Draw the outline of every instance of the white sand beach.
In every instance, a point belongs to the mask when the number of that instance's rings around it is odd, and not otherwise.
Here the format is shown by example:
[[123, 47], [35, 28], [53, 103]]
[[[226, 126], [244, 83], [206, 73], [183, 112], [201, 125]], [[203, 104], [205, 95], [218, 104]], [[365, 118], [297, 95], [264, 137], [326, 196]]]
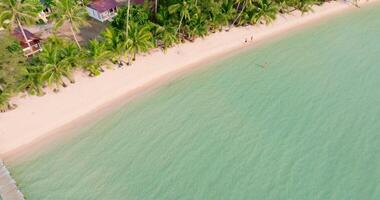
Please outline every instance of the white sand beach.
[[[351, 4], [342, 2], [331, 2], [323, 5], [314, 7], [314, 11], [303, 15], [299, 12], [294, 12], [289, 15], [280, 15], [275, 22], [270, 25], [265, 25], [233, 28], [228, 32], [223, 31], [210, 35], [203, 39], [198, 39], [192, 43], [188, 42], [171, 48], [165, 53], [156, 49], [148, 55], [137, 57], [137, 61], [130, 67], [122, 69], [115, 68], [107, 71], [98, 77], [92, 78], [83, 73], [76, 73], [76, 83], [64, 88], [58, 93], [49, 92], [43, 97], [30, 96], [22, 97], [17, 97], [11, 102], [18, 105], [18, 108], [12, 111], [0, 114], [0, 158], [15, 152], [43, 139], [62, 127], [91, 113], [121, 97], [139, 92], [148, 86], [156, 85], [166, 80], [168, 76], [193, 68], [201, 63], [217, 57], [222, 57], [229, 53], [271, 38], [275, 36], [312, 23], [332, 15], [357, 8]], [[373, 0], [360, 3], [362, 7], [379, 0]], [[253, 35], [253, 41], [250, 40]]]

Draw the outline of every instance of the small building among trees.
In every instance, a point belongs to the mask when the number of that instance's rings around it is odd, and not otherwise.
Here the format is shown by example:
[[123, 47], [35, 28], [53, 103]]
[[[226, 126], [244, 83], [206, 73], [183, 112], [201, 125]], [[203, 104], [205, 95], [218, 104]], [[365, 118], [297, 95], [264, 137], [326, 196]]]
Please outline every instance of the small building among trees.
[[107, 21], [111, 21], [113, 17], [115, 17], [117, 13], [117, 2], [114, 0], [93, 0], [87, 7], [88, 14], [93, 18], [97, 19], [97, 20], [102, 22]]
[[[23, 51], [23, 54], [28, 57], [33, 55], [41, 51], [42, 51], [41, 44], [41, 39], [29, 31], [25, 29], [24, 28], [22, 32], [20, 28], [16, 28], [13, 32], [13, 36], [18, 40], [21, 47]], [[27, 40], [26, 42], [25, 38], [26, 36]], [[24, 35], [25, 33], [25, 37]]]

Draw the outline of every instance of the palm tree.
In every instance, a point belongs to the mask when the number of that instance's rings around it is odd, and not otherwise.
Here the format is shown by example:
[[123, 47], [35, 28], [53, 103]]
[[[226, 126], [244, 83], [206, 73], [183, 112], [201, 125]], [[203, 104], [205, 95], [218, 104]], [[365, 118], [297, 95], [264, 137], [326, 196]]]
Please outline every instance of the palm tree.
[[176, 32], [178, 33], [182, 25], [184, 19], [189, 20], [191, 19], [190, 11], [191, 7], [191, 0], [190, 1], [190, 3], [185, 0], [182, 0], [182, 2], [174, 4], [168, 7], [168, 10], [170, 14], [179, 13], [180, 17], [180, 19], [178, 27]]
[[109, 51], [104, 43], [97, 40], [91, 40], [88, 46], [85, 54], [88, 59], [86, 61], [85, 69], [89, 71], [90, 72], [90, 76], [95, 76], [99, 75], [102, 70], [101, 68], [101, 64], [109, 57], [111, 52]]
[[116, 60], [120, 63], [119, 64], [122, 62], [122, 58], [125, 53], [125, 51], [127, 43], [126, 37], [124, 32], [122, 32], [115, 28], [107, 28], [101, 34], [104, 41], [105, 45], [110, 52], [114, 55], [114, 58], [112, 59], [118, 59]]
[[312, 10], [312, 5], [316, 4], [319, 1], [317, 0], [298, 0], [294, 2], [295, 6], [294, 7], [299, 10], [303, 13], [308, 12]]
[[254, 24], [260, 22], [261, 22], [261, 20], [265, 21], [267, 24], [271, 22], [275, 19], [276, 19], [276, 16], [279, 10], [279, 8], [269, 0], [259, 0], [254, 3], [254, 8], [255, 12], [251, 19], [251, 22]]
[[3, 25], [8, 26], [9, 30], [13, 32], [14, 24], [18, 26], [23, 36], [25, 41], [28, 45], [29, 48], [32, 48], [25, 33], [22, 25], [23, 23], [27, 24], [31, 24], [37, 21], [38, 14], [42, 9], [38, 1], [32, 0], [0, 0], [0, 23]]
[[147, 52], [150, 48], [154, 47], [152, 40], [153, 35], [150, 31], [150, 26], [148, 25], [140, 26], [135, 23], [131, 23], [129, 36], [127, 42], [127, 48], [128, 52], [132, 54], [132, 60], [135, 60], [136, 53]]
[[162, 44], [162, 46], [160, 45], [163, 49], [165, 51], [166, 51], [168, 47], [172, 46], [174, 43], [178, 42], [178, 38], [176, 34], [176, 29], [173, 27], [169, 25], [165, 25], [161, 26], [156, 24], [156, 33], [157, 38]]
[[230, 21], [231, 20], [233, 19], [237, 11], [234, 7], [234, 2], [230, 0], [224, 0], [222, 4], [221, 5], [221, 10], [222, 14], [221, 16], [221, 20], [223, 20], [225, 25], [228, 26]]
[[86, 20], [87, 12], [85, 8], [77, 3], [75, 0], [54, 0], [53, 8], [52, 9], [54, 13], [53, 12], [53, 16], [56, 20], [55, 23], [55, 27], [56, 29], [60, 27], [65, 23], [63, 22], [67, 22], [69, 23], [71, 32], [76, 43], [79, 49], [81, 49], [81, 45], [80, 45], [75, 32], [79, 31], [79, 27], [83, 25], [88, 25], [88, 22]]
[[221, 7], [222, 3], [221, 5], [222, 2], [216, 2], [212, 0], [205, 0], [200, 4], [202, 12], [202, 15], [201, 15], [205, 20], [207, 24], [210, 28], [211, 32], [215, 32], [215, 30], [220, 29], [222, 25], [223, 23], [224, 25], [224, 18]]
[[[245, 10], [246, 8], [247, 7], [251, 5], [252, 5], [255, 0], [235, 0], [235, 1], [237, 4], [237, 9], [240, 9], [240, 12], [239, 13], [232, 23], [231, 25], [234, 25], [241, 16]], [[240, 8], [241, 4], [243, 6]]]
[[21, 91], [26, 91], [31, 95], [36, 95], [40, 96], [44, 95], [43, 89], [43, 81], [41, 76], [42, 72], [42, 67], [40, 66], [36, 66], [32, 65], [27, 67], [26, 72], [21, 78], [19, 81], [18, 89]]
[[[82, 52], [77, 46], [77, 45], [71, 42], [66, 42], [61, 50], [62, 50], [61, 54], [62, 58], [62, 62], [64, 62], [69, 68], [73, 69], [78, 67], [83, 63], [84, 59], [82, 56]], [[71, 73], [66, 76], [66, 77], [72, 84], [75, 83], [75, 80], [73, 76], [71, 76]]]
[[198, 36], [203, 37], [207, 35], [209, 30], [209, 28], [206, 19], [201, 15], [195, 15], [190, 21], [188, 25], [185, 26], [186, 34], [188, 40], [193, 41], [194, 41], [195, 37]]
[[58, 91], [61, 84], [63, 87], [67, 86], [61, 77], [67, 77], [72, 83], [72, 69], [73, 69], [69, 60], [64, 54], [64, 49], [68, 46], [58, 46], [52, 42], [44, 44], [44, 49], [39, 55], [39, 60], [42, 66], [42, 80], [46, 82], [49, 86], [56, 85], [54, 91]]

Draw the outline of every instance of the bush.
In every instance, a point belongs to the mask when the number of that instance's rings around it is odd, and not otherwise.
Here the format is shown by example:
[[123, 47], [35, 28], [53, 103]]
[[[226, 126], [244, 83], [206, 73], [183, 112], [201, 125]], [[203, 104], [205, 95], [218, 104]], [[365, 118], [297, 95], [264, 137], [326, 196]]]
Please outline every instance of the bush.
[[22, 53], [21, 48], [18, 44], [13, 38], [8, 35], [4, 34], [5, 35], [1, 35], [0, 44], [0, 110], [4, 111], [11, 108], [11, 106], [8, 101], [13, 93], [18, 92], [17, 85], [19, 80], [23, 73], [25, 73], [26, 59]]

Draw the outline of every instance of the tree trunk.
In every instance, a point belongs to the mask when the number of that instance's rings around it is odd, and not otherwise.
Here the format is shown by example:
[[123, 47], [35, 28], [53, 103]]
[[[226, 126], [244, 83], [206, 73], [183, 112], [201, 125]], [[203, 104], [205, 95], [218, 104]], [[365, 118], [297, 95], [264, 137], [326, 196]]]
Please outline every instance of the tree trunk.
[[122, 67], [123, 64], [121, 63], [123, 62], [122, 59], [122, 55], [121, 53], [118, 57], [118, 63], [119, 61], [118, 66], [121, 67]]
[[128, 53], [127, 55], [127, 66], [130, 66], [131, 64], [130, 57]]
[[127, 12], [126, 27], [126, 40], [128, 38], [129, 30], [129, 20], [130, 10], [130, 6], [131, 0], [128, 0], [127, 8]]
[[71, 21], [70, 24], [70, 29], [74, 38], [75, 41], [79, 49], [81, 49], [81, 47], [76, 36], [76, 34], [74, 30]]
[[[230, 23], [230, 27], [235, 24], [237, 20], [238, 20], [245, 9], [246, 5], [245, 3], [243, 6], [243, 7], [236, 18], [235, 19], [231, 25]], [[239, 9], [240, 4], [239, 2], [238, 7]]]
[[20, 30], [25, 40], [25, 41], [30, 49], [32, 50], [32, 48], [25, 33], [20, 21], [19, 20], [17, 17], [16, 20], [18, 24]]
[[184, 16], [185, 15], [182, 15], [180, 21], [179, 25], [176, 32], [178, 34], [179, 31], [181, 27]]
[[154, 11], [155, 15], [157, 15], [158, 9], [158, 0], [155, 0], [155, 4]]
[[[129, 20], [130, 10], [130, 6], [131, 0], [128, 0], [127, 7], [127, 12], [126, 27], [126, 51], [127, 51], [128, 47], [129, 30]], [[127, 54], [128, 64], [129, 62], [129, 55], [128, 52]]]

